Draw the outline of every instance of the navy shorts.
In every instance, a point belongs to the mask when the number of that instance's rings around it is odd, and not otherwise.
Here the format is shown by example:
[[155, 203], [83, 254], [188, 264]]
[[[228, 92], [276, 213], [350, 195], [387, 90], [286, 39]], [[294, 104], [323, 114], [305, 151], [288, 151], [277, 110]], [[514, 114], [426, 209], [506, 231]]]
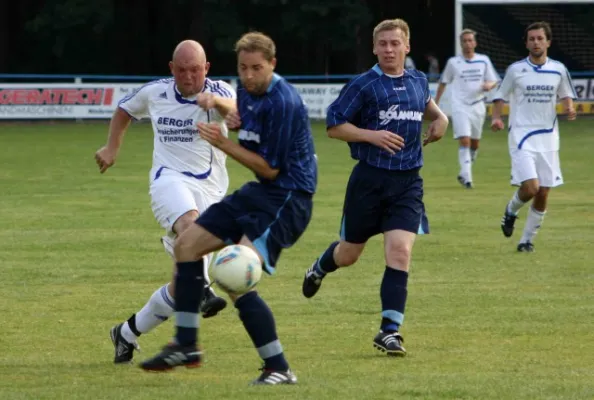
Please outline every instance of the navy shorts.
[[282, 249], [290, 247], [298, 240], [305, 230], [311, 218], [313, 206], [312, 195], [304, 192], [288, 190], [269, 185], [265, 185], [255, 182], [249, 182], [233, 193], [225, 197], [221, 202], [211, 205], [195, 222], [211, 233], [227, 243], [239, 243], [240, 239], [245, 235], [253, 244], [265, 261], [264, 269], [269, 275], [273, 273]]
[[423, 201], [423, 181], [418, 169], [406, 171], [392, 171], [373, 167], [363, 162], [359, 162], [354, 168], [351, 174], [346, 191], [340, 235], [341, 239], [351, 243], [365, 243], [370, 238], [378, 234], [393, 230], [402, 230], [420, 234], [429, 233], [428, 221], [426, 217]]

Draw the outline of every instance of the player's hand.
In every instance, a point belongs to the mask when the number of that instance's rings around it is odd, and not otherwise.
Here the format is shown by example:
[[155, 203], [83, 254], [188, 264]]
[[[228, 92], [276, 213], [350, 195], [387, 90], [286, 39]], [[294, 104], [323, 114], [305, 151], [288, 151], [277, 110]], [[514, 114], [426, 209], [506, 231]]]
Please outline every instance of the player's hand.
[[225, 118], [225, 122], [228, 128], [232, 130], [236, 130], [240, 128], [241, 126], [241, 119], [238, 112], [236, 111], [230, 111]]
[[491, 122], [491, 129], [495, 132], [504, 129], [504, 124], [501, 118], [493, 118]]
[[381, 130], [379, 131], [373, 131], [369, 137], [369, 142], [374, 145], [381, 148], [386, 151], [392, 155], [404, 148], [405, 143], [402, 137], [392, 132], [385, 130]]
[[95, 154], [95, 159], [98, 166], [102, 174], [109, 168], [114, 165], [116, 160], [117, 152], [105, 146], [98, 150]]
[[229, 139], [223, 135], [220, 125], [217, 123], [205, 123], [199, 122], [197, 125], [199, 132], [200, 137], [207, 141], [211, 145], [219, 149], [224, 146]]
[[198, 106], [207, 111], [212, 109], [216, 107], [216, 102], [215, 95], [212, 93], [202, 92], [197, 95], [197, 99], [196, 99]]
[[573, 106], [566, 109], [565, 112], [567, 115], [567, 120], [569, 120], [571, 121], [576, 119], [577, 115], [577, 113], [574, 107]]
[[484, 82], [481, 87], [483, 91], [487, 92], [494, 88], [497, 85], [489, 82]]
[[448, 126], [449, 122], [447, 118], [439, 118], [430, 123], [428, 128], [424, 135], [423, 146], [425, 146], [430, 143], [438, 141], [444, 136]]

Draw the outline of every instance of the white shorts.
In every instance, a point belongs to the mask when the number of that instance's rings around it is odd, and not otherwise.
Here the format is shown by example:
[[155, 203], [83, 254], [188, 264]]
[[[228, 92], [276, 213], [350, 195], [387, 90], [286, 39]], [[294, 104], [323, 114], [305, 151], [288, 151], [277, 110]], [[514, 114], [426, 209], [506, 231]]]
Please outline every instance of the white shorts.
[[481, 102], [475, 105], [466, 105], [464, 110], [457, 110], [453, 112], [451, 118], [453, 127], [454, 137], [456, 139], [463, 137], [469, 137], [472, 139], [481, 139], [486, 115], [485, 104]]
[[149, 191], [151, 198], [151, 206], [155, 217], [157, 221], [162, 227], [166, 229], [168, 236], [174, 237], [173, 226], [177, 219], [189, 211], [196, 210], [200, 214], [204, 212], [209, 206], [219, 201], [224, 197], [224, 193], [217, 195], [212, 194], [213, 190], [209, 191], [205, 189], [205, 181], [186, 176], [176, 171], [168, 169], [161, 169], [159, 176], [155, 179], [158, 169], [154, 167], [150, 174], [151, 180]]
[[559, 151], [537, 152], [515, 148], [510, 150], [511, 162], [512, 166], [511, 171], [511, 184], [518, 186], [524, 181], [532, 179], [538, 179], [540, 186], [547, 187], [555, 187], [563, 184], [563, 179], [560, 167]]

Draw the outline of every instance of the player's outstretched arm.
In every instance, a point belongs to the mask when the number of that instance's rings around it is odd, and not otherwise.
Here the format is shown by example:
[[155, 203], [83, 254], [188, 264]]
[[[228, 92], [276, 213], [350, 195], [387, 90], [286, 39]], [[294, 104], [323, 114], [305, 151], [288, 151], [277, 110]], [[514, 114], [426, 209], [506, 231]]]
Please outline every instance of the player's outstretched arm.
[[328, 128], [327, 133], [329, 137], [347, 142], [367, 142], [383, 149], [392, 154], [400, 150], [404, 147], [404, 139], [400, 136], [392, 132], [385, 130], [374, 131], [359, 128], [348, 122]]
[[222, 134], [221, 127], [218, 123], [198, 123], [199, 132], [201, 137], [215, 147], [219, 149], [238, 162], [254, 172], [256, 175], [269, 180], [275, 179], [280, 170], [271, 168], [267, 161], [258, 154], [247, 149], [241, 146]]
[[103, 173], [114, 164], [123, 140], [123, 137], [132, 119], [128, 113], [122, 109], [118, 107], [114, 113], [110, 122], [107, 144], [98, 150], [95, 154], [95, 159], [101, 173]]
[[566, 97], [561, 99], [563, 106], [564, 111], [567, 115], [567, 119], [571, 121], [571, 120], [575, 120], [577, 116], [577, 113], [574, 106], [574, 102], [572, 97]]
[[424, 115], [425, 119], [432, 121], [424, 135], [423, 145], [438, 141], [444, 136], [448, 126], [449, 122], [448, 118], [441, 110], [433, 99], [430, 99], [426, 107]]
[[440, 82], [438, 86], [438, 87], [435, 98], [435, 103], [438, 104], [439, 104], [441, 97], [442, 97], [447, 85], [446, 83]]
[[235, 98], [231, 98], [218, 96], [211, 93], [200, 93], [197, 97], [197, 104], [202, 108], [206, 110], [216, 109], [219, 114], [224, 118], [232, 111], [237, 111], [236, 100]]
[[503, 111], [504, 101], [499, 99], [493, 102], [493, 106], [492, 117], [491, 127], [493, 131], [498, 131], [503, 129], [504, 128], [504, 124], [501, 118], [502, 113]]

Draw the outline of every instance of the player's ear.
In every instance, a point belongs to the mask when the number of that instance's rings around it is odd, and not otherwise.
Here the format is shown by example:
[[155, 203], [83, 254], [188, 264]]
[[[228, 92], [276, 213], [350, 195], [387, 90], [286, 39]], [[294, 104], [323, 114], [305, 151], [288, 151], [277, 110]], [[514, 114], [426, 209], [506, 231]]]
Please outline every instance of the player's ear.
[[174, 73], [174, 65], [172, 61], [170, 61], [169, 64], [170, 71], [173, 76]]
[[277, 59], [276, 58], [272, 58], [272, 61], [271, 59], [270, 64], [272, 65], [273, 71], [275, 68], [277, 63]]
[[209, 70], [210, 66], [210, 64], [211, 63], [207, 62], [205, 64], [205, 74], [207, 74]]

